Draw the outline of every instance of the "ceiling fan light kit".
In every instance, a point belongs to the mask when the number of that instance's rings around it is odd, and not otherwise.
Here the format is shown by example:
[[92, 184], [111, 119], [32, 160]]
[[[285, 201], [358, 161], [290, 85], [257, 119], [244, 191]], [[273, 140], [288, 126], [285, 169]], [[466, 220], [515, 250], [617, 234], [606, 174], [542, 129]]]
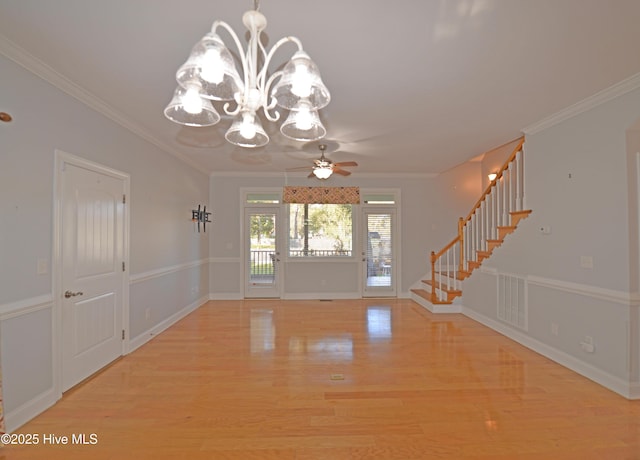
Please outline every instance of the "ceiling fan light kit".
[[[250, 33], [246, 52], [237, 35], [229, 25], [222, 21], [215, 21], [210, 31], [194, 46], [188, 59], [176, 72], [178, 87], [163, 114], [170, 120], [183, 125], [204, 127], [217, 124], [221, 117], [211, 101], [224, 101], [222, 108], [226, 114], [234, 117], [234, 121], [224, 137], [231, 143], [243, 147], [259, 147], [269, 143], [269, 137], [263, 128], [258, 114], [260, 110], [267, 121], [276, 123], [280, 118], [280, 113], [275, 107], [289, 111], [289, 115], [279, 129], [283, 135], [294, 140], [309, 141], [320, 139], [327, 134], [317, 112], [330, 102], [330, 93], [322, 81], [318, 68], [303, 49], [300, 39], [291, 36], [280, 39], [268, 53], [260, 41], [260, 36], [267, 24], [265, 16], [258, 11], [258, 5], [255, 1], [255, 9], [246, 12], [243, 16], [243, 23]], [[267, 70], [275, 51], [290, 41], [299, 48], [282, 69], [267, 75]], [[218, 29], [226, 30], [234, 42], [237, 49], [242, 71], [242, 77], [236, 66], [232, 55], [218, 34]]]
[[[325, 157], [324, 153], [328, 146], [324, 144], [319, 144], [318, 147], [321, 153], [321, 158], [314, 160], [311, 172], [307, 177], [311, 178], [315, 176], [317, 179], [325, 180], [332, 176], [333, 172], [344, 176], [348, 176], [352, 173], [342, 168], [348, 166], [359, 166], [356, 162], [352, 161], [335, 163]], [[298, 167], [289, 169], [286, 171], [293, 171], [307, 169], [308, 171], [308, 167]]]

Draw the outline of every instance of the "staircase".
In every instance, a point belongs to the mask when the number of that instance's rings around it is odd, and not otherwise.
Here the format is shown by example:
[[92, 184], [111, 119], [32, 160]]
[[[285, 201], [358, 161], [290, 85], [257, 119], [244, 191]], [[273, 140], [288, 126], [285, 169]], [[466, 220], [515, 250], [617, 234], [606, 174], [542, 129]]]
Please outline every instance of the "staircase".
[[461, 296], [463, 283], [504, 241], [507, 236], [515, 231], [520, 221], [530, 215], [531, 211], [524, 209], [524, 178], [523, 137], [519, 141], [509, 157], [466, 218], [460, 218], [458, 222], [458, 234], [454, 239], [438, 252], [431, 252], [430, 259], [431, 270], [430, 277], [421, 281], [419, 287], [410, 290], [412, 299], [432, 312], [458, 312], [454, 304], [455, 299]]

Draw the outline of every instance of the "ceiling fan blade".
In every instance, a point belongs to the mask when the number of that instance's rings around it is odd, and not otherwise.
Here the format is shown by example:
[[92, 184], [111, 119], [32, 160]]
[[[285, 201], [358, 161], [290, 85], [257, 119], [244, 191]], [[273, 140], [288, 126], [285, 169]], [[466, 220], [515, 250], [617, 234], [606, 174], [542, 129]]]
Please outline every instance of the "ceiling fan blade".
[[358, 163], [354, 161], [350, 161], [346, 162], [342, 162], [334, 163], [334, 166], [340, 166], [338, 167], [347, 166], [358, 166]]
[[344, 175], [342, 176], [347, 176], [351, 174], [349, 171], [334, 167], [333, 172], [337, 174]]
[[314, 177], [314, 173], [312, 171], [307, 177], [307, 178], [311, 178]]

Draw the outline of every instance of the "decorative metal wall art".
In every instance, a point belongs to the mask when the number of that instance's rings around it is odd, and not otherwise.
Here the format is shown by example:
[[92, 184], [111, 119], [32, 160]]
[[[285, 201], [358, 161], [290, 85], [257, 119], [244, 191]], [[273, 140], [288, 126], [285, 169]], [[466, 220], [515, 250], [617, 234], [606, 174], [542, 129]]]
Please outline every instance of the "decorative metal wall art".
[[211, 213], [206, 211], [206, 206], [198, 205], [197, 210], [192, 210], [192, 221], [197, 224], [198, 232], [200, 232], [200, 224], [202, 223], [203, 232], [206, 232], [206, 223], [210, 223], [209, 216], [210, 218]]

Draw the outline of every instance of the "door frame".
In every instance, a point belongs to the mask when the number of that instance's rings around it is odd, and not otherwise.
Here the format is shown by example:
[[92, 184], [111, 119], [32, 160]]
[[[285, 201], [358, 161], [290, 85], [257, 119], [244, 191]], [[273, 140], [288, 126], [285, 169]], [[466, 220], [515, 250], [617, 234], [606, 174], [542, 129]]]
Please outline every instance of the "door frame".
[[[373, 291], [367, 292], [367, 272], [365, 266], [361, 265], [359, 268], [360, 292], [362, 298], [389, 297], [391, 298], [403, 296], [402, 285], [402, 248], [401, 237], [402, 233], [401, 200], [401, 190], [397, 188], [361, 188], [360, 192], [362, 200], [358, 217], [360, 221], [359, 230], [357, 231], [358, 239], [357, 243], [358, 247], [358, 254], [366, 253], [367, 237], [365, 233], [368, 231], [367, 227], [366, 214], [369, 212], [390, 212], [394, 215], [394, 219], [392, 227], [392, 250], [394, 261], [392, 268], [393, 294], [387, 293], [381, 290], [377, 292]], [[366, 201], [368, 196], [386, 196], [393, 198], [393, 203], [369, 203]], [[358, 258], [360, 261], [363, 257]]]
[[130, 214], [129, 210], [130, 196], [130, 175], [125, 173], [69, 153], [56, 149], [54, 153], [54, 179], [53, 204], [52, 273], [53, 308], [52, 315], [52, 354], [54, 390], [57, 399], [61, 398], [63, 385], [62, 380], [62, 342], [63, 326], [62, 313], [63, 303], [62, 294], [64, 290], [62, 284], [63, 262], [62, 258], [63, 222], [62, 202], [63, 194], [63, 173], [66, 163], [98, 173], [114, 177], [124, 181], [126, 201], [124, 208], [123, 237], [123, 256], [126, 269], [123, 273], [122, 298], [122, 325], [125, 332], [125, 337], [122, 342], [121, 355], [127, 354], [129, 350], [129, 289], [130, 281], [129, 270]]
[[390, 272], [391, 280], [391, 286], [378, 288], [367, 286], [368, 272], [367, 263], [363, 264], [361, 268], [362, 286], [362, 297], [398, 297], [398, 283], [397, 276], [399, 271], [397, 268], [397, 258], [396, 254], [398, 245], [396, 240], [398, 239], [396, 226], [398, 220], [396, 207], [370, 206], [372, 207], [363, 207], [362, 211], [361, 250], [364, 261], [368, 257], [367, 252], [368, 238], [367, 234], [368, 230], [367, 214], [387, 214], [391, 216], [391, 248], [393, 259]]
[[[282, 298], [283, 277], [282, 273], [283, 267], [281, 251], [282, 247], [282, 208], [281, 204], [260, 204], [252, 206], [247, 204], [243, 209], [243, 226], [242, 237], [243, 241], [242, 245], [243, 249], [242, 253], [243, 279], [243, 298], [269, 298], [278, 299]], [[248, 239], [250, 230], [248, 226], [248, 218], [250, 213], [255, 210], [263, 210], [268, 214], [273, 213], [275, 217], [276, 238], [275, 236], [276, 257], [278, 265], [274, 273], [274, 285], [272, 292], [276, 295], [273, 297], [263, 297], [259, 296], [253, 297], [247, 297], [251, 290], [249, 284], [249, 280], [251, 267], [248, 259], [250, 248], [250, 244]]]

